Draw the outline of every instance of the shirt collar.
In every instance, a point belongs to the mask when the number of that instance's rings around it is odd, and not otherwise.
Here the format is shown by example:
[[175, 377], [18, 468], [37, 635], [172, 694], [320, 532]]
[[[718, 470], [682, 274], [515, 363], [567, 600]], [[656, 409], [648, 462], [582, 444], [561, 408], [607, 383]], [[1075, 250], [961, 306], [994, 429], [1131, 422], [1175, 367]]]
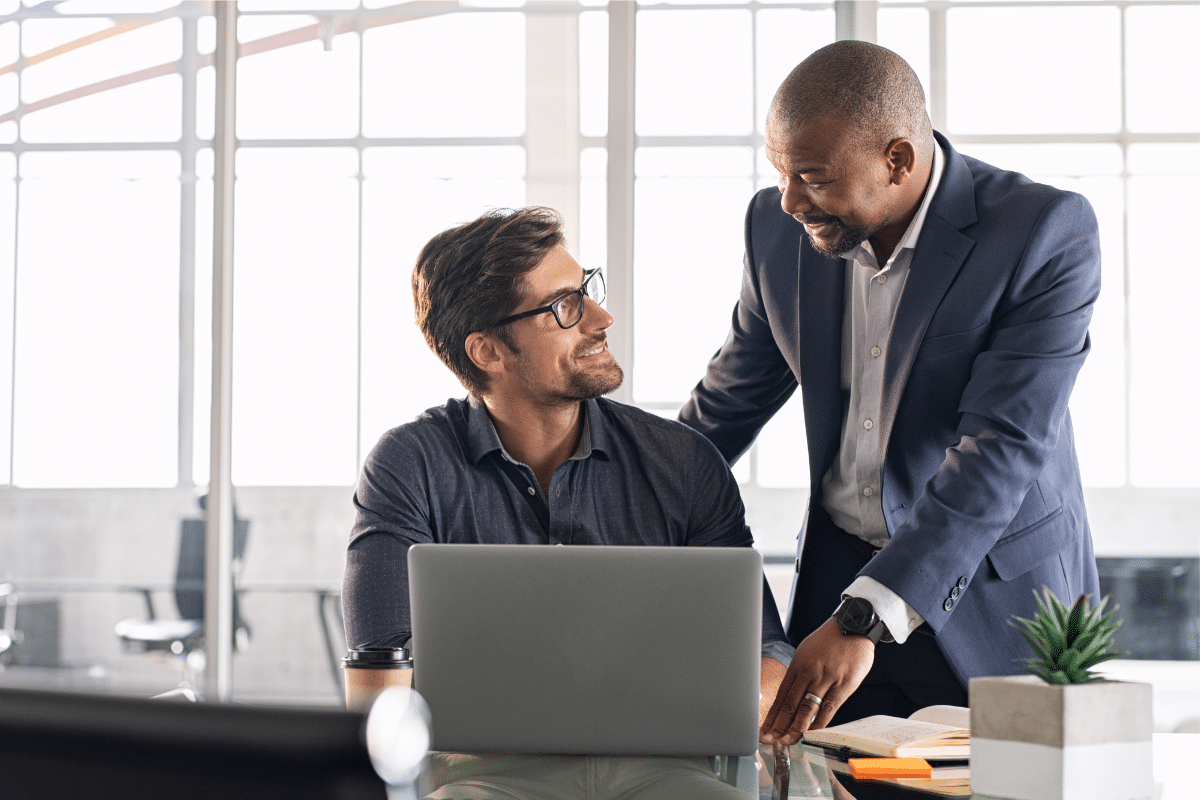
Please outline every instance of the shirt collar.
[[[499, 451], [503, 457], [514, 463], [520, 463], [505, 450], [485, 405], [476, 396], [470, 395], [467, 402], [467, 445], [472, 463], [477, 464], [491, 452]], [[594, 450], [607, 451], [608, 443], [597, 401], [593, 399], [583, 402], [584, 415], [582, 431], [578, 445], [568, 460], [579, 460], [588, 458]]]
[[845, 256], [849, 260], [864, 264], [874, 263], [879, 272], [886, 272], [896, 260], [897, 256], [905, 249], [914, 249], [921, 233], [927, 213], [941, 180], [944, 171], [946, 158], [941, 146], [935, 142], [931, 175], [920, 205], [904, 234], [885, 265], [879, 266], [869, 243], [865, 241]]
[[491, 419], [484, 404], [475, 395], [470, 395], [467, 400], [466, 408], [467, 412], [467, 429], [466, 433], [469, 456], [472, 463], [477, 464], [487, 455], [492, 452], [503, 448]]

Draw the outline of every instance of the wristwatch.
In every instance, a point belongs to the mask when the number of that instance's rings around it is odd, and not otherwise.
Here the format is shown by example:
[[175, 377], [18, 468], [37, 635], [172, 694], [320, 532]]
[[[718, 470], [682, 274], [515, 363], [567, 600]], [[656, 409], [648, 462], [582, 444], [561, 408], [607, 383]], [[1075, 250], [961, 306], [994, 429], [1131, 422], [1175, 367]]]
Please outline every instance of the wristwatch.
[[875, 612], [870, 601], [863, 598], [849, 596], [844, 598], [832, 616], [837, 623], [843, 635], [862, 635], [870, 639], [873, 644], [878, 644], [881, 639], [885, 641], [894, 641], [888, 633], [886, 626]]

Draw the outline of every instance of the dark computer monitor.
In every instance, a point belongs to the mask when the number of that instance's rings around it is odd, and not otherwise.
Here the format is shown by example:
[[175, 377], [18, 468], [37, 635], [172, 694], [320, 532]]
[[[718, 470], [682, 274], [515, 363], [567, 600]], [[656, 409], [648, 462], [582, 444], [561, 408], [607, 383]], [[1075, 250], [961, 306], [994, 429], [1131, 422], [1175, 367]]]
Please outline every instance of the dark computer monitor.
[[207, 703], [191, 703], [45, 691], [0, 689], [0, 796], [7, 798], [121, 798], [125, 800], [241, 799], [385, 800], [386, 788], [371, 766], [365, 739], [365, 714], [330, 708], [289, 708]]

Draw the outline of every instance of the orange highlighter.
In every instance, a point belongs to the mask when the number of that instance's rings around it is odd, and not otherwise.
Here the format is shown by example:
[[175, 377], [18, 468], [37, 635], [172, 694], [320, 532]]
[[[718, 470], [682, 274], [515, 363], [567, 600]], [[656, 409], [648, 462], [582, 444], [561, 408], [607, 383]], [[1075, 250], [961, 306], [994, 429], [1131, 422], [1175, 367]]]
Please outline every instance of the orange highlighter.
[[856, 779], [907, 778], [917, 778], [930, 779], [932, 775], [931, 766], [926, 760], [919, 758], [850, 758], [848, 762], [851, 776]]

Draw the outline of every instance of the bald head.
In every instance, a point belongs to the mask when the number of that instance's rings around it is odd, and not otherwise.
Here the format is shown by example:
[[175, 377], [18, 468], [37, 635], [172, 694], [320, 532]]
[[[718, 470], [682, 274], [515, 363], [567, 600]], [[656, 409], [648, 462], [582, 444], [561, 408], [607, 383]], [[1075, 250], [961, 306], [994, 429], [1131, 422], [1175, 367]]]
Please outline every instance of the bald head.
[[904, 59], [888, 49], [862, 41], [840, 41], [817, 50], [792, 70], [776, 92], [769, 111], [768, 126], [781, 131], [794, 130], [804, 124], [823, 117], [831, 117], [847, 124], [859, 143], [869, 149], [882, 148], [898, 137], [910, 138], [921, 155], [931, 153], [933, 144], [932, 128], [925, 107], [925, 95], [918, 78]]

